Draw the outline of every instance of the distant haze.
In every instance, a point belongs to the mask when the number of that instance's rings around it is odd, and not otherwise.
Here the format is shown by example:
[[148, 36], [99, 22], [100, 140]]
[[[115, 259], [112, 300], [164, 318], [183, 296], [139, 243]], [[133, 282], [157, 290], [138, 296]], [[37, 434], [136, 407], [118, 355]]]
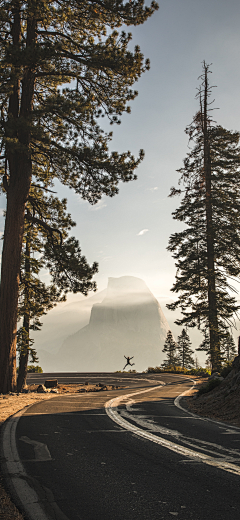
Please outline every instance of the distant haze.
[[[157, 300], [150, 291], [143, 280], [130, 276], [124, 276], [119, 278], [109, 278], [107, 290], [100, 293], [85, 301], [66, 305], [64, 310], [51, 318], [47, 327], [43, 326], [44, 336], [48, 335], [48, 344], [43, 337], [42, 345], [44, 349], [38, 349], [40, 364], [45, 371], [110, 371], [121, 370], [125, 363], [124, 356], [134, 356], [134, 369], [141, 371], [150, 366], [160, 365], [163, 359], [162, 349], [169, 326]], [[61, 347], [57, 352], [57, 345]], [[50, 330], [52, 339], [49, 338]]]
[[[44, 371], [75, 371], [102, 370], [106, 371], [123, 369], [124, 363], [124, 355], [130, 356], [134, 355], [135, 369], [139, 371], [144, 370], [149, 366], [161, 365], [164, 356], [162, 352], [167, 330], [171, 330], [176, 341], [183, 327], [174, 324], [175, 320], [181, 317], [181, 312], [177, 310], [173, 312], [166, 308], [166, 304], [173, 302], [170, 298], [159, 296], [156, 299], [142, 279], [131, 276], [124, 276], [117, 278], [110, 277], [107, 288], [87, 298], [81, 295], [75, 295], [76, 300], [69, 303], [61, 303], [42, 318], [43, 324], [41, 331], [32, 332], [40, 364]], [[203, 337], [196, 327], [188, 330], [194, 351], [202, 341]], [[205, 366], [206, 353], [196, 351], [195, 353], [201, 366]], [[233, 329], [232, 333], [237, 344], [238, 329]]]

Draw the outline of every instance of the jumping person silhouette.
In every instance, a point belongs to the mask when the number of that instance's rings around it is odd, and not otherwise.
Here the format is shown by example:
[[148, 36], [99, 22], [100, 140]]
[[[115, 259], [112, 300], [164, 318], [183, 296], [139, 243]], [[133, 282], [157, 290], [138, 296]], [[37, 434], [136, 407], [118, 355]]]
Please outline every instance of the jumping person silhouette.
[[132, 357], [126, 357], [124, 354], [124, 356], [127, 361], [127, 362], [124, 367], [123, 370], [125, 369], [127, 365], [133, 366], [134, 365], [136, 364], [134, 363], [132, 363], [131, 365], [130, 360], [134, 358], [134, 356]]

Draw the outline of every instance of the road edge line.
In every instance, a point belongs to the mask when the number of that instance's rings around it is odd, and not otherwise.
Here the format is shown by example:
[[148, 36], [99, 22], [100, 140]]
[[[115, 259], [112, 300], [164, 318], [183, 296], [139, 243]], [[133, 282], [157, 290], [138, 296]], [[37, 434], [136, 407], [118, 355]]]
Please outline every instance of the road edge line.
[[194, 387], [197, 383], [198, 382], [192, 379], [191, 381], [194, 381], [194, 385], [188, 390], [184, 392], [175, 398], [174, 403], [174, 405], [186, 413], [187, 413], [194, 417], [204, 421], [208, 421], [221, 426], [228, 427], [235, 430], [235, 429], [240, 430], [240, 427], [236, 426], [233, 425], [226, 422], [223, 422], [212, 419], [206, 416], [201, 416], [195, 413], [190, 411], [188, 408], [184, 408], [180, 403], [181, 399], [187, 395]]
[[3, 470], [3, 474], [10, 492], [19, 509], [31, 520], [51, 520], [49, 516], [47, 516], [39, 502], [39, 498], [36, 492], [28, 483], [29, 478], [20, 459], [17, 448], [16, 441], [16, 430], [18, 422], [21, 417], [29, 407], [28, 405], [13, 415], [9, 417], [3, 426], [1, 434], [1, 453], [3, 461], [2, 466]]
[[[133, 425], [119, 415], [117, 411], [117, 407], [123, 400], [134, 395], [156, 390], [163, 385], [159, 385], [147, 390], [119, 396], [110, 400], [105, 403], [105, 411], [109, 418], [123, 428], [138, 436], [162, 446], [180, 455], [183, 455], [208, 465], [228, 472], [240, 476], [240, 467], [230, 463], [222, 462], [218, 460], [214, 460], [204, 453], [198, 452], [180, 445], [144, 430], [143, 430], [137, 426]], [[194, 388], [195, 384], [191, 388]], [[188, 413], [186, 409], [184, 411]]]

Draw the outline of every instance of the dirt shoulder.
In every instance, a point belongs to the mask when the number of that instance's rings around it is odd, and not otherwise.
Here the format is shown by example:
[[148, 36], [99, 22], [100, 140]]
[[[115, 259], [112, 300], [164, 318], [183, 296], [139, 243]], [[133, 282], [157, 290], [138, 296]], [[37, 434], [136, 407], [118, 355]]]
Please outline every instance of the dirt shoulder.
[[187, 407], [190, 411], [198, 415], [236, 426], [240, 427], [240, 384], [236, 383], [234, 378], [232, 378], [223, 380], [220, 385], [209, 392], [198, 397], [197, 396], [198, 389], [203, 385], [206, 384], [206, 381], [199, 381], [192, 392], [190, 396], [186, 397], [184, 400]]

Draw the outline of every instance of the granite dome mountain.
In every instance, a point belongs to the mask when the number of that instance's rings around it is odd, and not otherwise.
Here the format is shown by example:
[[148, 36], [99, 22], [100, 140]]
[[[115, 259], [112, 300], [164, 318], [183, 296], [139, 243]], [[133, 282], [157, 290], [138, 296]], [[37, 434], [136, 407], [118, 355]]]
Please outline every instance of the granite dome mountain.
[[124, 355], [134, 356], [135, 370], [143, 370], [150, 366], [155, 366], [161, 364], [163, 358], [162, 349], [169, 326], [158, 302], [146, 285], [144, 281], [132, 276], [124, 276], [119, 278], [109, 278], [107, 290], [101, 302], [92, 306], [89, 323], [76, 332], [65, 339], [55, 358], [55, 369], [67, 371], [112, 371], [121, 370], [124, 365]]

